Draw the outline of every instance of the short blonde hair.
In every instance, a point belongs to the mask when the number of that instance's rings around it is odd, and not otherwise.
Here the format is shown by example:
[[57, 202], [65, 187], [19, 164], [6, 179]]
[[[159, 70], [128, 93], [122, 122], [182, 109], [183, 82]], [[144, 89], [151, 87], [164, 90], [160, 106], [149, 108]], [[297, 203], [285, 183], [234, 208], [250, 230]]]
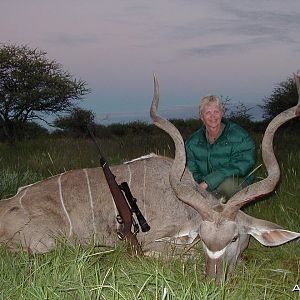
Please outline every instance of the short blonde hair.
[[214, 95], [208, 95], [201, 98], [199, 108], [199, 113], [200, 115], [205, 105], [212, 103], [216, 103], [219, 107], [222, 112], [224, 113], [225, 108], [223, 103], [219, 97]]

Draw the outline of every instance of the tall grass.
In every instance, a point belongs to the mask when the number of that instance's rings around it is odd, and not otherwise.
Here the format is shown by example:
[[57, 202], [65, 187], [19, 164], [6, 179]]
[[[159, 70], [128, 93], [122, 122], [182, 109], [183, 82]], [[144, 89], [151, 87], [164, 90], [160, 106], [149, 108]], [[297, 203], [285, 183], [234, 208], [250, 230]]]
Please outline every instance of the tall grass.
[[[37, 139], [9, 144], [0, 144], [0, 194], [2, 198], [16, 193], [18, 187], [29, 184], [41, 179], [73, 169], [93, 167], [99, 166], [99, 157], [98, 152], [92, 140], [88, 139], [56, 138], [51, 138], [47, 139]], [[165, 134], [149, 136], [140, 135], [136, 136], [117, 137], [106, 139], [98, 139], [103, 153], [111, 165], [123, 162], [152, 152], [163, 155], [171, 156], [174, 151], [174, 147], [170, 138]]]
[[[274, 248], [264, 247], [252, 239], [249, 246], [231, 279], [223, 281], [218, 285], [213, 281], [204, 278], [204, 260], [199, 244], [191, 256], [182, 256], [169, 253], [156, 257], [147, 257], [129, 258], [123, 244], [115, 249], [91, 245], [84, 248], [69, 244], [65, 241], [58, 241], [57, 250], [41, 255], [31, 255], [25, 252], [14, 254], [7, 251], [4, 247], [0, 248], [0, 299], [134, 299], [138, 300], [155, 299], [299, 299], [299, 292], [292, 292], [294, 285], [300, 281], [300, 255], [299, 240]], [[2, 197], [14, 195], [18, 187], [70, 169], [98, 166], [98, 155], [94, 145], [90, 140], [80, 139], [53, 139], [35, 140], [9, 145], [0, 144], [0, 192]], [[275, 147], [278, 154], [282, 172], [282, 179], [275, 192], [263, 200], [246, 207], [245, 211], [253, 216], [275, 222], [291, 230], [300, 231], [299, 209], [300, 181], [300, 142], [292, 136], [282, 134], [276, 139]], [[149, 135], [99, 140], [103, 151], [111, 164], [118, 163], [151, 152], [172, 156], [174, 149], [171, 141], [166, 135]], [[256, 172], [257, 177], [265, 177], [265, 168], [261, 168]], [[256, 137], [259, 145], [260, 137]]]
[[275, 268], [276, 263], [269, 258], [268, 252], [258, 251], [253, 259], [249, 262], [240, 264], [230, 281], [223, 281], [218, 285], [212, 280], [205, 279], [203, 274], [204, 262], [203, 257], [199, 254], [193, 257], [187, 258], [164, 256], [153, 258], [128, 258], [125, 249], [121, 246], [115, 249], [90, 247], [84, 248], [60, 242], [56, 250], [50, 253], [39, 255], [29, 255], [25, 252], [13, 255], [2, 248], [1, 253], [1, 299], [126, 299], [248, 299], [297, 299], [298, 295], [291, 292], [296, 282], [295, 272], [287, 266], [283, 269]]

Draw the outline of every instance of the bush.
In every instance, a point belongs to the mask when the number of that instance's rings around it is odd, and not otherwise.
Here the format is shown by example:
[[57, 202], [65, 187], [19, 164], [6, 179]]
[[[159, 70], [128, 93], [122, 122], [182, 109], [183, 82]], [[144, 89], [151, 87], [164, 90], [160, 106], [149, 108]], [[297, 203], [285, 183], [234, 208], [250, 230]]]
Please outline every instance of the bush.
[[89, 134], [87, 127], [88, 124], [93, 124], [94, 122], [94, 115], [92, 111], [91, 110], [87, 110], [76, 107], [71, 110], [70, 114], [66, 116], [60, 117], [54, 120], [54, 125], [62, 130], [68, 135], [70, 135], [74, 137], [81, 137], [88, 136]]
[[261, 107], [264, 111], [263, 117], [268, 120], [270, 120], [283, 111], [287, 109], [296, 105], [298, 101], [298, 96], [296, 84], [293, 77], [289, 77], [287, 80], [280, 83], [276, 85], [272, 93], [269, 97], [264, 97], [264, 103]]
[[43, 136], [48, 136], [49, 134], [48, 130], [44, 127], [34, 122], [24, 122], [26, 123], [20, 122], [14, 122], [13, 126], [14, 130], [13, 136], [12, 137], [8, 137], [0, 123], [0, 142], [7, 142], [7, 141], [11, 142], [15, 140], [33, 139], [36, 138]]

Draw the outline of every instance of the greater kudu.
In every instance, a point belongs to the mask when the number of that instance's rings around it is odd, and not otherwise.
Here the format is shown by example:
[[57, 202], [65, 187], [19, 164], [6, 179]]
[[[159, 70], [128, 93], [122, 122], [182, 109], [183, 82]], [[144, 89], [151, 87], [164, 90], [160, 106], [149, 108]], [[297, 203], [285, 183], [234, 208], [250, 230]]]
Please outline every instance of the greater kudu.
[[[274, 189], [280, 174], [279, 168], [273, 152], [272, 142], [274, 133], [280, 125], [300, 114], [299, 104], [276, 117], [269, 125], [262, 143], [263, 158], [268, 172], [267, 178], [244, 189], [232, 197], [225, 205], [208, 192], [199, 188], [192, 178], [191, 174], [185, 167], [186, 159], [183, 139], [177, 129], [168, 121], [157, 114], [159, 95], [158, 83], [154, 78], [154, 94], [151, 110], [151, 116], [155, 124], [164, 130], [173, 138], [176, 148], [175, 159], [154, 155], [149, 155], [111, 168], [118, 182], [127, 181], [134, 195], [139, 201], [139, 205], [151, 227], [150, 232], [138, 234], [138, 237], [145, 252], [162, 251], [168, 242], [187, 245], [193, 242], [197, 237], [201, 238], [206, 259], [206, 274], [220, 279], [224, 260], [228, 262], [230, 270], [234, 269], [237, 259], [247, 246], [250, 234], [265, 246], [276, 246], [297, 238], [300, 234], [283, 229], [279, 225], [254, 218], [239, 210], [242, 206]], [[99, 242], [114, 246], [117, 241], [117, 227], [115, 207], [101, 168], [91, 168], [65, 172], [28, 186], [20, 188], [14, 197], [0, 201], [0, 242], [7, 245], [13, 252], [23, 248], [34, 253], [49, 251], [55, 247], [57, 235], [65, 235], [69, 241], [84, 244], [92, 242]], [[299, 78], [295, 76], [297, 83], [299, 93]]]

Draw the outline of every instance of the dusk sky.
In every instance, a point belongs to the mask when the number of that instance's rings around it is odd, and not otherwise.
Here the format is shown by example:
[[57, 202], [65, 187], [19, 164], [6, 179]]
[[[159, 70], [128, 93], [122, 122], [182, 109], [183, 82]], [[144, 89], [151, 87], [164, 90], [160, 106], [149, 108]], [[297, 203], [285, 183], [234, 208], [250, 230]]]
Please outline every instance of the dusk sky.
[[53, 0], [49, 1], [33, 0], [0, 0], [0, 42], [6, 43], [26, 44], [30, 47], [46, 51], [48, 59], [54, 59], [77, 78], [84, 79], [92, 90], [80, 107], [93, 110], [96, 115], [96, 120], [104, 124], [115, 121], [142, 120], [147, 117], [153, 94], [153, 71], [159, 76], [161, 94], [160, 114], [167, 117], [197, 117], [200, 97], [209, 94], [216, 94], [231, 98], [233, 102], [241, 102], [250, 107], [260, 104], [265, 96], [269, 96], [277, 83], [285, 80], [300, 69], [300, 0], [294, 0], [175, 0]]

